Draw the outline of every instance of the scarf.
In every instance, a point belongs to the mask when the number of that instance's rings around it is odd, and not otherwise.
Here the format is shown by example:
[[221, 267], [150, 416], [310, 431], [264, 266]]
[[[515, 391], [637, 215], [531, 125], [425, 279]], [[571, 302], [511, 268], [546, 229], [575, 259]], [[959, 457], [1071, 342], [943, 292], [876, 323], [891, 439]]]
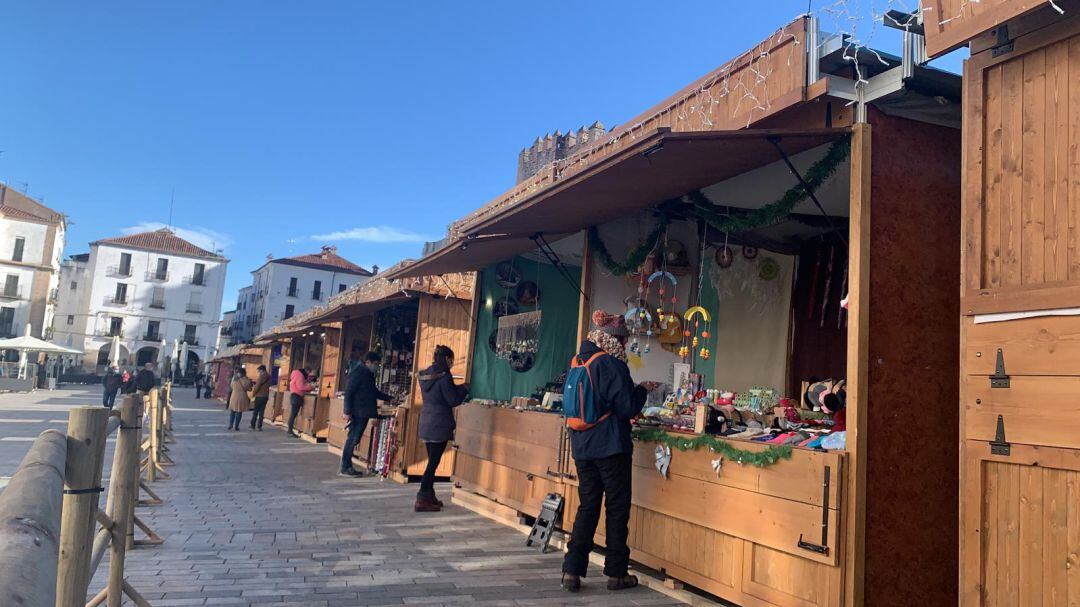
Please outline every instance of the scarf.
[[588, 333], [587, 339], [595, 344], [610, 355], [624, 362], [628, 361], [624, 345], [615, 337], [599, 329], [594, 329]]

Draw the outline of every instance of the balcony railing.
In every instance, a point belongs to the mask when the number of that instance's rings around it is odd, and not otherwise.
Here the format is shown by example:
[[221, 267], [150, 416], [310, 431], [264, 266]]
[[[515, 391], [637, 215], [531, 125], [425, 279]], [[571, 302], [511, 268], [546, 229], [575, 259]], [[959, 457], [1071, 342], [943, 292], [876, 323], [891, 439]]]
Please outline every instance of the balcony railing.
[[201, 303], [188, 303], [186, 306], [186, 313], [192, 313], [201, 314], [203, 311], [203, 307]]
[[185, 336], [181, 341], [189, 346], [199, 346], [200, 344], [198, 338], [194, 336]]
[[145, 273], [145, 280], [149, 281], [158, 282], [167, 282], [169, 279], [169, 271], [162, 272], [156, 271], [149, 271]]
[[160, 332], [151, 332], [147, 331], [143, 336], [143, 340], [157, 342], [161, 340], [161, 336]]
[[102, 337], [124, 337], [124, 333], [123, 329], [114, 329], [110, 327], [106, 329], [99, 329], [95, 331], [95, 336]]
[[190, 284], [196, 286], [205, 286], [207, 283], [205, 275], [201, 276], [194, 275], [190, 275], [185, 278], [185, 283]]
[[48, 297], [48, 303], [54, 304], [58, 302], [59, 298], [59, 288], [55, 288], [50, 291]]
[[0, 289], [0, 299], [16, 300], [23, 299], [23, 291], [22, 286], [16, 286], [12, 288], [6, 287]]
[[165, 309], [165, 300], [152, 300], [149, 305], [150, 308], [161, 309]]
[[107, 275], [117, 277], [130, 277], [132, 273], [130, 266], [126, 267], [127, 268], [117, 265], [112, 265], [107, 268]]
[[126, 306], [130, 301], [128, 297], [117, 297], [114, 295], [110, 295], [103, 298], [103, 304], [107, 306]]
[[289, 288], [287, 292], [287, 296], [290, 297], [298, 297], [298, 289], [296, 288]]

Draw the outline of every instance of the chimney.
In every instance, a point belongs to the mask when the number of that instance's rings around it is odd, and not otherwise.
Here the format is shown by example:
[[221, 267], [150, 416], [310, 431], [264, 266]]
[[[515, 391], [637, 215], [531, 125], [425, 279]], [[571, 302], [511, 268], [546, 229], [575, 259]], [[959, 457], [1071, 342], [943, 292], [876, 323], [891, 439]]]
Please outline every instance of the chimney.
[[321, 247], [321, 256], [324, 260], [327, 257], [332, 254], [336, 254], [337, 247], [333, 245], [325, 245]]
[[379, 266], [377, 265], [373, 265], [372, 268], [372, 273], [376, 275], [379, 273]]

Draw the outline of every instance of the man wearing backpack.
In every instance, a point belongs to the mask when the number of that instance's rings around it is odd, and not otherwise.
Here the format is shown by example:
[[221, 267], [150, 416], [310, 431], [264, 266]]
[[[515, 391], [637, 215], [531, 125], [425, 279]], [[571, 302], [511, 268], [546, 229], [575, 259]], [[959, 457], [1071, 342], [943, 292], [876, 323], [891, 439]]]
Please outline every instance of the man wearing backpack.
[[595, 326], [572, 361], [564, 396], [564, 410], [579, 482], [579, 505], [563, 566], [562, 587], [569, 592], [578, 592], [585, 575], [602, 504], [606, 500], [606, 534], [607, 554], [604, 568], [609, 591], [637, 587], [637, 577], [628, 574], [630, 552], [627, 542], [631, 502], [632, 442], [630, 421], [640, 413], [646, 400], [647, 388], [634, 386], [626, 360], [625, 344], [628, 334], [623, 317], [596, 310], [592, 319]]

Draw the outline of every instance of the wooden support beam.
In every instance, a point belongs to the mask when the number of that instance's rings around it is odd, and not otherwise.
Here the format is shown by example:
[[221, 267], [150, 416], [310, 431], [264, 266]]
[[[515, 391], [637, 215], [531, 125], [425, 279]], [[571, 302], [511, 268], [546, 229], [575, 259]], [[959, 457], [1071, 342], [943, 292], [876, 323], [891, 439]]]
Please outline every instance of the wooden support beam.
[[139, 453], [138, 427], [142, 417], [142, 403], [138, 398], [125, 397], [120, 408], [122, 423], [117, 440], [110, 484], [110, 493], [115, 493], [113, 517], [119, 523], [111, 529], [112, 537], [110, 552], [110, 567], [108, 579], [108, 607], [121, 607], [123, 592], [125, 559], [129, 536], [133, 539], [134, 534], [129, 525], [138, 519], [133, 515], [138, 493], [139, 474], [137, 464]]
[[86, 603], [92, 555], [95, 516], [98, 510], [109, 410], [101, 407], [80, 407], [69, 410], [64, 493], [56, 590], [57, 594], [56, 607], [84, 607]]

